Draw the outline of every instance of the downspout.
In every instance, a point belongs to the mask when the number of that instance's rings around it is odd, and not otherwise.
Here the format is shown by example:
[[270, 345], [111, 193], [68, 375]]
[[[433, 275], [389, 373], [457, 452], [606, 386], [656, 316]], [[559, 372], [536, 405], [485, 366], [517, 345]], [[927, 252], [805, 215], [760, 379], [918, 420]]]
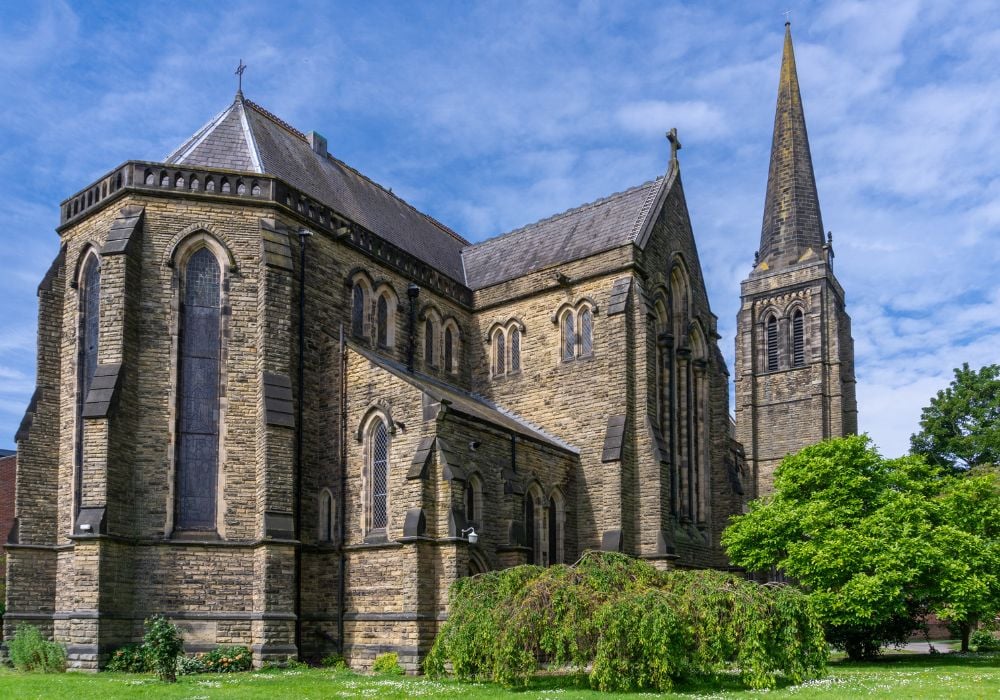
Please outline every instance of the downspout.
[[339, 560], [337, 625], [339, 652], [342, 658], [345, 654], [344, 631], [344, 610], [346, 595], [345, 581], [346, 577], [346, 499], [347, 477], [347, 450], [346, 446], [347, 432], [347, 421], [346, 394], [347, 380], [346, 376], [347, 366], [345, 336], [343, 323], [341, 323], [339, 344], [340, 356], [340, 382], [339, 390], [340, 426], [339, 444], [340, 448], [339, 531]]
[[308, 238], [313, 233], [307, 229], [303, 228], [298, 231], [300, 252], [300, 274], [298, 320], [298, 346], [296, 432], [295, 463], [293, 478], [294, 485], [295, 561], [295, 597], [294, 601], [295, 631], [294, 637], [297, 653], [301, 659], [302, 649], [302, 629], [301, 616], [302, 594], [301, 509], [302, 489], [304, 425], [303, 427], [304, 401], [305, 282], [306, 274], [306, 250]]

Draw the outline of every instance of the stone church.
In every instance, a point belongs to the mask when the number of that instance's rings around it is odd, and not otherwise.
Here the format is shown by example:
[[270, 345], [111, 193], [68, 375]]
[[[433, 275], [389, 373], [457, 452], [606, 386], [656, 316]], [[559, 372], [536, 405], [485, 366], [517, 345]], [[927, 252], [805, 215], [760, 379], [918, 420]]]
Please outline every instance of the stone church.
[[67, 646], [72, 668], [95, 669], [115, 647], [141, 638], [144, 617], [163, 612], [183, 628], [189, 652], [235, 643], [252, 647], [255, 662], [342, 652], [352, 665], [366, 667], [378, 652], [397, 651], [405, 668], [416, 670], [446, 613], [448, 586], [460, 577], [511, 565], [572, 563], [586, 548], [625, 552], [664, 567], [728, 567], [719, 540], [728, 518], [768, 484], [775, 460], [806, 443], [854, 429], [852, 351], [843, 293], [832, 273], [832, 250], [822, 230], [790, 40], [787, 31], [761, 250], [744, 288], [737, 347], [735, 428], [729, 415], [729, 381], [685, 203], [675, 132], [667, 170], [651, 181], [474, 245], [333, 156], [318, 132], [302, 133], [240, 93], [221, 112], [161, 162], [126, 161], [60, 205], [61, 250], [39, 286], [38, 380], [18, 436], [16, 519], [8, 548], [6, 638], [27, 621]]

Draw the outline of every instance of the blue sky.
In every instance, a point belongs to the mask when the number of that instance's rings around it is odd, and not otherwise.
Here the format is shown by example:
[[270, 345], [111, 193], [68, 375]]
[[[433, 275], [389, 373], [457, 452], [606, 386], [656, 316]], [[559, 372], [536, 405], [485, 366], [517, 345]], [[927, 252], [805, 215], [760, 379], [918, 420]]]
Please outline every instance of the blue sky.
[[993, 2], [823, 2], [335, 3], [192, 3], [171, 11], [166, 3], [5, 2], [0, 9], [0, 208], [5, 222], [0, 281], [0, 447], [9, 447], [34, 384], [36, 287], [58, 248], [58, 203], [125, 159], [159, 160], [232, 100], [237, 60], [247, 62], [245, 94], [303, 131], [324, 133], [334, 154], [475, 241], [653, 178], [665, 171], [669, 148], [662, 134], [673, 125], [680, 131], [682, 173], [713, 309], [720, 319], [721, 346], [731, 367], [739, 286], [758, 246], [785, 11], [791, 7], [796, 54], [825, 227], [833, 231], [838, 276], [846, 290], [856, 344], [860, 424], [889, 456], [904, 453], [923, 407], [963, 360], [976, 367], [1000, 361], [1000, 12]]

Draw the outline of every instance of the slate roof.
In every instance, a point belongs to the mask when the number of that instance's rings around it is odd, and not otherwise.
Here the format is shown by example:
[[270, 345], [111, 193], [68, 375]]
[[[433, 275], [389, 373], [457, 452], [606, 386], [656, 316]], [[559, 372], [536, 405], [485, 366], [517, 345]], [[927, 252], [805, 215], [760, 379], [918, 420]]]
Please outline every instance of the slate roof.
[[463, 281], [461, 249], [469, 244], [461, 236], [412, 206], [341, 161], [314, 151], [306, 136], [258, 105], [238, 94], [233, 103], [167, 157], [166, 162], [172, 164], [222, 168], [273, 175], [329, 206], [341, 214], [419, 258], [439, 271], [458, 281]]
[[528, 438], [574, 454], [579, 454], [579, 450], [509, 411], [480, 396], [416, 371], [410, 372], [404, 365], [373, 353], [352, 343], [348, 343], [350, 348], [367, 359], [375, 365], [414, 386], [436, 402], [447, 401], [449, 411], [454, 411]]
[[582, 258], [636, 241], [641, 234], [664, 179], [663, 177], [553, 216], [505, 234], [468, 247], [462, 252], [467, 284], [471, 289], [479, 289], [524, 275], [549, 266]]

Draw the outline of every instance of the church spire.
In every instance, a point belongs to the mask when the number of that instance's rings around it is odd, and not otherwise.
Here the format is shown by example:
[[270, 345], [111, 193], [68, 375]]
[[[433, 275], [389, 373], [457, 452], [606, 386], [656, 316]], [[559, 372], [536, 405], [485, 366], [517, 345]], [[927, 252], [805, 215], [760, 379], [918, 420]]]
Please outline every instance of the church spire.
[[813, 254], [821, 256], [824, 243], [822, 222], [796, 69], [789, 22], [786, 22], [783, 55], [781, 68], [759, 254], [760, 261], [769, 269], [794, 263]]

